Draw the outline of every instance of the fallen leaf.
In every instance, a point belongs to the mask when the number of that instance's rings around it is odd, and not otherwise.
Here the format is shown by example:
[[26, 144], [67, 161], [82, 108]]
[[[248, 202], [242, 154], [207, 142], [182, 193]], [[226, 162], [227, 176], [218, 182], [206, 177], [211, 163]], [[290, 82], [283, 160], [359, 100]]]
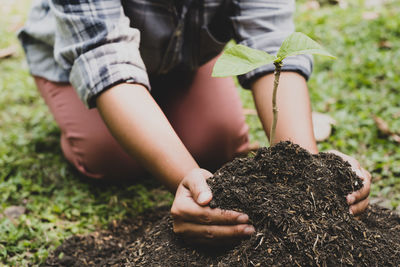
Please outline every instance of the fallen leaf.
[[332, 129], [332, 125], [336, 125], [336, 121], [331, 117], [329, 115], [316, 112], [313, 112], [312, 115], [313, 128], [315, 137], [318, 142], [328, 139], [331, 134]]
[[392, 43], [386, 40], [383, 40], [379, 42], [379, 48], [384, 49], [391, 49], [393, 47]]
[[393, 139], [393, 141], [397, 142], [395, 143], [400, 143], [400, 135], [396, 134], [392, 135], [391, 134], [391, 139]]
[[26, 209], [25, 207], [21, 206], [10, 206], [5, 209], [3, 213], [4, 213], [5, 217], [6, 216], [10, 219], [16, 219], [21, 216], [21, 215], [25, 213]]
[[377, 12], [371, 11], [365, 11], [367, 12], [363, 12], [362, 17], [365, 20], [374, 20], [378, 18], [379, 18], [379, 14]]
[[17, 46], [16, 45], [12, 45], [8, 47], [3, 49], [0, 49], [0, 59], [2, 59], [14, 56], [16, 54], [17, 50]]
[[381, 118], [375, 115], [373, 115], [373, 119], [380, 133], [385, 136], [389, 137], [394, 141], [398, 143], [400, 143], [400, 136], [398, 133], [391, 131], [387, 123]]
[[375, 174], [372, 179], [371, 182], [374, 183], [375, 183], [383, 179], [384, 178], [380, 175], [377, 175]]
[[376, 116], [377, 115], [373, 115], [373, 120], [374, 120], [377, 127], [381, 134], [388, 136], [390, 136], [392, 133], [389, 128], [388, 124], [381, 118]]

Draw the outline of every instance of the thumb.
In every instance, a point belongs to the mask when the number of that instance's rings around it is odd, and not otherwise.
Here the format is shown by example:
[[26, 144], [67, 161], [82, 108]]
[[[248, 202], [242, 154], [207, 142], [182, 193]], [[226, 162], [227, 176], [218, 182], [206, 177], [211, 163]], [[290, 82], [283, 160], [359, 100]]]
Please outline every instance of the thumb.
[[190, 191], [192, 197], [198, 204], [203, 206], [208, 204], [211, 200], [212, 198], [212, 194], [210, 189], [206, 181], [206, 179], [212, 176], [213, 175], [209, 172], [203, 169], [194, 169], [187, 175], [183, 181], [183, 185]]

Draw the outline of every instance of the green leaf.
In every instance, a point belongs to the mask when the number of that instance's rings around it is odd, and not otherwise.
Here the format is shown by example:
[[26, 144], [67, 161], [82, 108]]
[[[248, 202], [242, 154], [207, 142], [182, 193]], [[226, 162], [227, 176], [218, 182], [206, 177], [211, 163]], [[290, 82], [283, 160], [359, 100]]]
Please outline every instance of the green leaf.
[[332, 55], [319, 44], [306, 35], [299, 32], [295, 32], [287, 37], [282, 44], [277, 54], [277, 58], [281, 60], [287, 57], [302, 54], [313, 54], [327, 56], [332, 58], [336, 58]]
[[275, 57], [263, 51], [254, 49], [243, 45], [235, 45], [225, 50], [223, 54], [219, 57], [214, 67], [212, 75], [214, 77], [222, 77], [239, 75], [244, 74], [248, 72], [261, 66], [265, 65], [274, 61]]

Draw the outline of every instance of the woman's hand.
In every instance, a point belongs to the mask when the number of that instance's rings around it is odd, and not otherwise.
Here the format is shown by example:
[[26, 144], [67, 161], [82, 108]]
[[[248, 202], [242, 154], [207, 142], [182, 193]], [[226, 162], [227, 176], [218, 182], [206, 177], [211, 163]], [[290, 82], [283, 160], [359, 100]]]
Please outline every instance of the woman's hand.
[[369, 200], [369, 196], [371, 181], [371, 174], [363, 168], [362, 168], [357, 160], [347, 155], [336, 150], [331, 150], [326, 152], [335, 154], [339, 156], [350, 164], [353, 170], [362, 181], [363, 179], [363, 186], [360, 190], [353, 192], [346, 196], [347, 202], [350, 206], [350, 214], [358, 215], [368, 208]]
[[254, 227], [248, 224], [249, 219], [247, 215], [240, 212], [217, 209], [211, 209], [208, 205], [212, 198], [212, 193], [205, 180], [213, 175], [204, 169], [196, 168], [186, 175], [178, 187], [172, 207], [171, 212], [173, 219], [173, 229], [176, 234], [180, 235], [188, 242], [192, 243], [213, 245], [230, 242], [249, 236], [255, 232]]

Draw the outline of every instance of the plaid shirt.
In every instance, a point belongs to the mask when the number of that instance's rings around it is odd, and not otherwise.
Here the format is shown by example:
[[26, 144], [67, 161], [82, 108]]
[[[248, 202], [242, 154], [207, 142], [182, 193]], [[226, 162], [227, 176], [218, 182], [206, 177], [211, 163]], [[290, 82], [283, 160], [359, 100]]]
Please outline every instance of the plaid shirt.
[[[292, 17], [295, 7], [295, 0], [33, 0], [33, 4], [27, 23], [18, 35], [25, 50], [31, 73], [53, 81], [71, 83], [84, 103], [89, 107], [95, 107], [95, 97], [104, 90], [118, 83], [126, 81], [142, 84], [150, 89], [149, 77], [168, 73], [173, 70], [179, 69], [192, 71], [220, 53], [227, 42], [233, 38], [236, 42], [271, 53], [276, 53], [284, 38], [294, 30]], [[312, 59], [306, 54], [286, 59], [284, 69], [298, 72], [308, 79], [312, 69]], [[254, 78], [272, 72], [274, 68], [272, 64], [257, 69], [247, 74], [239, 76], [239, 81], [244, 88], [248, 88]]]

